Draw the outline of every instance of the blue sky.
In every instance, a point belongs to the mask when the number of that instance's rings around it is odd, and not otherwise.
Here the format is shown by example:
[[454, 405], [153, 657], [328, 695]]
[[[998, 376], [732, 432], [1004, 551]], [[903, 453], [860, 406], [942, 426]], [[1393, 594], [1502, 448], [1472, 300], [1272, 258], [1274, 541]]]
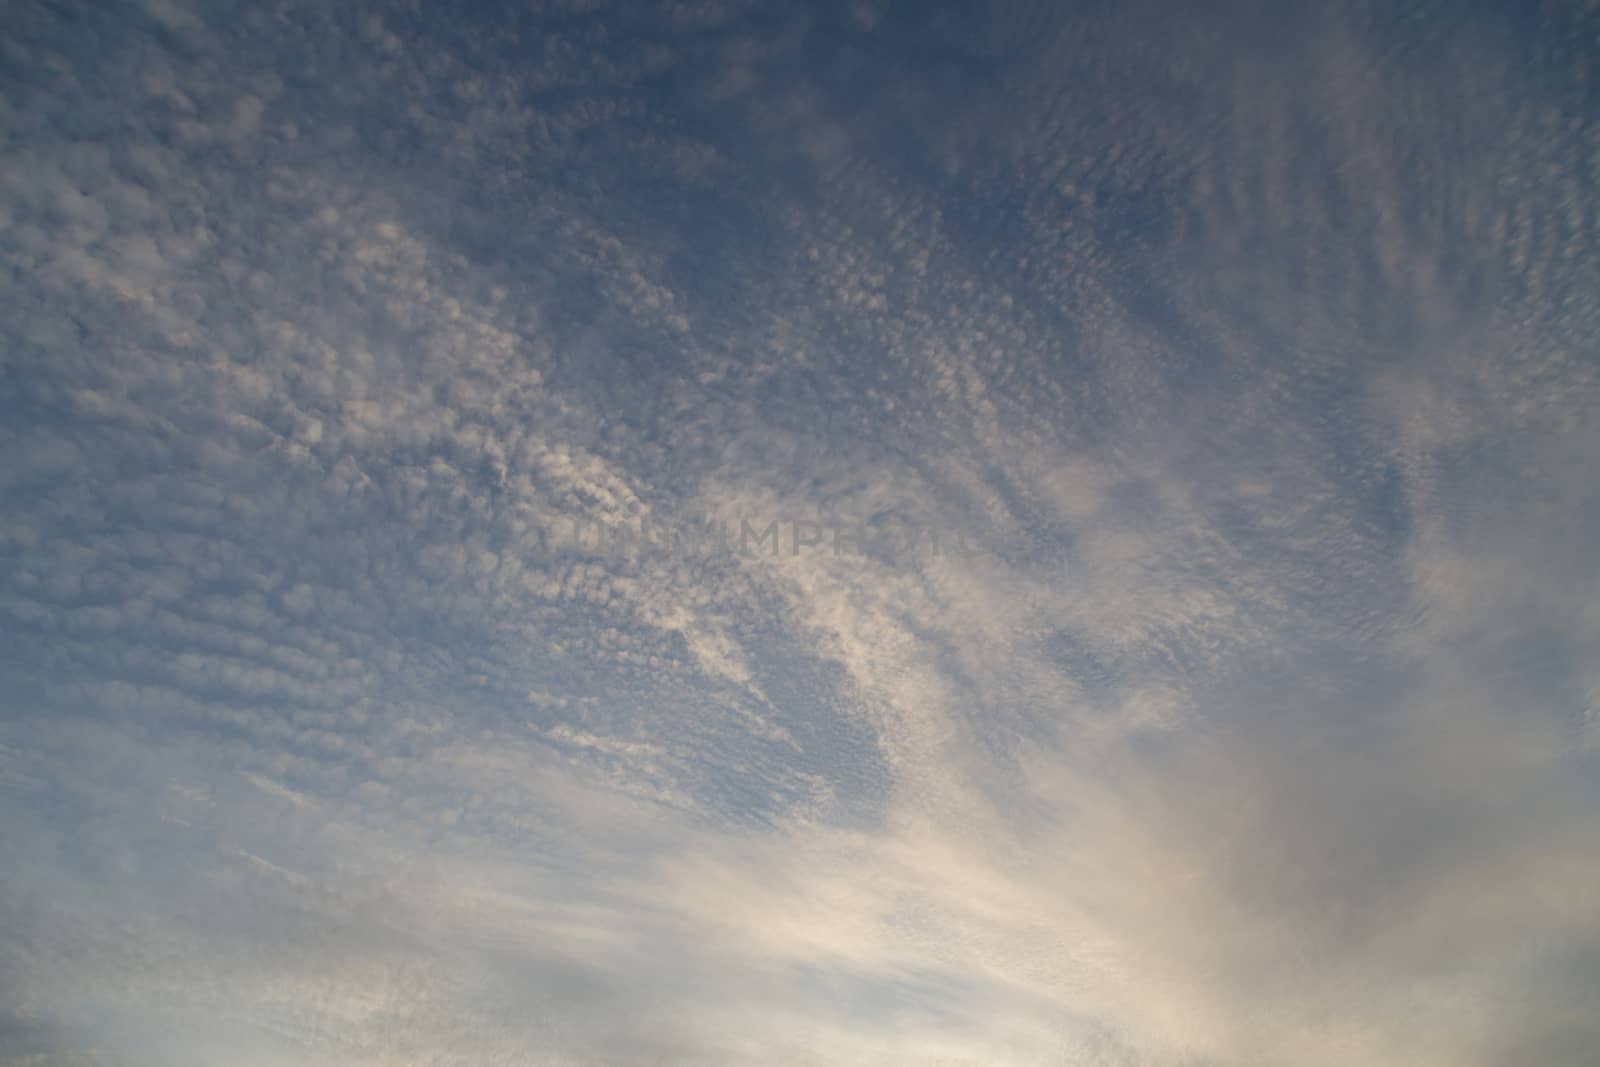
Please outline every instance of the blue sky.
[[0, 58], [0, 450], [0, 1064], [266, 1065], [1371, 1065], [1578, 1064], [1600, 1046], [1600, 489], [1598, 21], [1583, 5], [745, 3], [263, 4], [14, 4]]

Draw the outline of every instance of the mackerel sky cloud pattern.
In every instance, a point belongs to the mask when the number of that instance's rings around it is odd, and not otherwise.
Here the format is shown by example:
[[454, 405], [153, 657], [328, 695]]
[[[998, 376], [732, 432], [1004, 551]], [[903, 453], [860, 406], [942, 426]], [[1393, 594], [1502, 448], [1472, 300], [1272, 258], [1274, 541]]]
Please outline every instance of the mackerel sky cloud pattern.
[[237, 1065], [1455, 1067], [1592, 1063], [1600, 1037], [1600, 12], [1575, 3], [644, 3], [598, 0], [463, 4], [24, 0], [7, 8], [0, 80], [0, 1065]]

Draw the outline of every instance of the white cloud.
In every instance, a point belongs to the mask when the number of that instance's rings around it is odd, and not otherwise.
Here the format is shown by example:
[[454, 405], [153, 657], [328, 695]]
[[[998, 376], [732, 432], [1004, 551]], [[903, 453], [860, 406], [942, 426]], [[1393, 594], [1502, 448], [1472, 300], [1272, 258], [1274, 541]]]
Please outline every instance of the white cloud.
[[[394, 14], [206, 12], [165, 4], [132, 14], [28, 12], [0, 211], [4, 314], [0, 618], [0, 808], [13, 870], [0, 893], [0, 1058], [9, 1062], [1443, 1064], [1577, 1061], [1593, 1043], [1596, 710], [1595, 373], [1586, 359], [1594, 219], [1588, 130], [1551, 87], [1575, 76], [1556, 62], [1535, 79], [1485, 22], [1396, 63], [1383, 29], [1297, 14], [1289, 53], [1221, 13], [933, 15], [913, 31], [862, 5], [836, 28], [797, 8], [755, 20], [737, 3], [626, 15], [600, 3], [437, 25]], [[763, 552], [582, 543], [582, 526], [684, 528], [707, 517], [727, 523], [887, 521], [972, 545]]]

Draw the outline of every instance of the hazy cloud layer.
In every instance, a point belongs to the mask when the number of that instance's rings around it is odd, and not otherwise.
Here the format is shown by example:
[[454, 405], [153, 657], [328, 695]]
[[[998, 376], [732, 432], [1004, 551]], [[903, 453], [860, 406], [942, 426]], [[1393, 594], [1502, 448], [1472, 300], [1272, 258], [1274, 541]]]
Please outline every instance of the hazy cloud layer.
[[1595, 14], [1575, 4], [1372, 5], [547, 3], [467, 6], [25, 2], [10, 13], [0, 72], [0, 323], [0, 843], [0, 1064], [663, 1064], [1366, 1065], [1581, 1064], [1600, 1046], [1600, 362], [1600, 141]]

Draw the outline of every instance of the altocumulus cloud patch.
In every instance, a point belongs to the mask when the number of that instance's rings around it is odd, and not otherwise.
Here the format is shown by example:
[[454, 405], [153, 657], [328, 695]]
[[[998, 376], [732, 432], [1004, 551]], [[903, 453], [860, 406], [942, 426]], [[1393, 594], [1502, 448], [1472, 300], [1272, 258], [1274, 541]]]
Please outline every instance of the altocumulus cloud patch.
[[23, 4], [11, 16], [4, 64], [0, 319], [0, 792], [0, 1062], [23, 1064], [1422, 1064], [1575, 1063], [1600, 1042], [1590, 995], [1600, 974], [1598, 594], [1597, 135], [1593, 16], [1563, 5], [1128, 6], [540, 3], [455, 9], [162, 2]]

